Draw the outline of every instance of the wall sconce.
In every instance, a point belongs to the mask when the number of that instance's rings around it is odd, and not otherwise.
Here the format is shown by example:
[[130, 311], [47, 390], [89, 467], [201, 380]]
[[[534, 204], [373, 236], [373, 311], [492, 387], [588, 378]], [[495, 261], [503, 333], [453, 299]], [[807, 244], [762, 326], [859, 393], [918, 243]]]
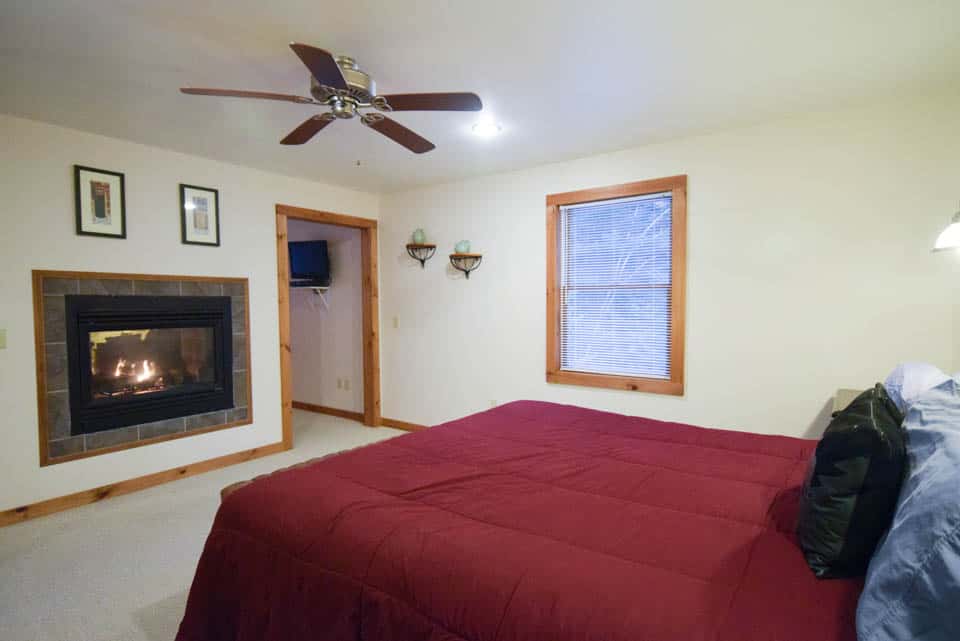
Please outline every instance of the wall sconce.
[[454, 253], [449, 256], [451, 265], [456, 269], [464, 273], [467, 279], [469, 279], [470, 273], [479, 267], [482, 261], [482, 255], [473, 253]]
[[464, 273], [467, 279], [469, 279], [470, 272], [478, 268], [483, 259], [481, 254], [470, 253], [471, 245], [470, 240], [462, 240], [457, 242], [454, 249], [454, 253], [449, 256], [451, 265], [456, 269]]
[[412, 237], [413, 242], [406, 245], [407, 254], [420, 262], [422, 268], [425, 268], [425, 262], [431, 258], [434, 254], [436, 249], [436, 245], [426, 243], [426, 235], [422, 228], [418, 228], [413, 232]]
[[431, 258], [434, 254], [436, 249], [436, 245], [430, 244], [421, 244], [411, 243], [406, 245], [407, 254], [420, 262], [422, 268], [425, 268], [425, 262]]
[[953, 217], [951, 223], [941, 232], [936, 240], [933, 251], [942, 251], [960, 248], [960, 210]]

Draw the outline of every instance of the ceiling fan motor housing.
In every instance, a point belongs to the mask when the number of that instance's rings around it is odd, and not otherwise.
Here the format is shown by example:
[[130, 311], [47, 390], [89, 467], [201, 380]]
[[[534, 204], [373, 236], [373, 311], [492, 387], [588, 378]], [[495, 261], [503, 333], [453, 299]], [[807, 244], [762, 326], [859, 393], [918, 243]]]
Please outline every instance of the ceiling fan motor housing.
[[345, 91], [322, 85], [312, 76], [310, 92], [318, 101], [327, 102], [333, 97], [345, 98], [354, 101], [360, 106], [369, 106], [376, 94], [376, 86], [374, 80], [367, 74], [360, 70], [355, 60], [347, 56], [337, 56], [336, 61], [348, 87]]

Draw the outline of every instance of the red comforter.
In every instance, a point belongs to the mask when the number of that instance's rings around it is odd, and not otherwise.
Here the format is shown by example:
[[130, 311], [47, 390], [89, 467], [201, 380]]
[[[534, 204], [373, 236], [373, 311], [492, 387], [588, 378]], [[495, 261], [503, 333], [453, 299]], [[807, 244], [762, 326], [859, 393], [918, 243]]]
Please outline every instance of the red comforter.
[[699, 641], [855, 641], [854, 612], [860, 581], [817, 581], [807, 568], [793, 537], [798, 491], [815, 441], [706, 429], [546, 403], [519, 402], [266, 477], [229, 494], [220, 508], [197, 570], [177, 641]]

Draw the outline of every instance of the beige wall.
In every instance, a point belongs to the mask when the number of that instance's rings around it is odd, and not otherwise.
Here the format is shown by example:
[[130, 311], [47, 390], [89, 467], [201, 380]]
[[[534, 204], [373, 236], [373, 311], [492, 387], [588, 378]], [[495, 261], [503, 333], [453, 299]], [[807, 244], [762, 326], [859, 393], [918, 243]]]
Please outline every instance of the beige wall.
[[[0, 247], [0, 327], [8, 329], [8, 348], [0, 351], [0, 468], [4, 469], [0, 491], [0, 510], [279, 441], [281, 437], [274, 203], [279, 202], [373, 218], [378, 216], [378, 198], [374, 195], [286, 177], [7, 116], [0, 116], [0, 191], [3, 195]], [[37, 416], [30, 279], [30, 269], [58, 269], [246, 277], [250, 279], [254, 421], [252, 425], [42, 468], [38, 467]], [[128, 238], [124, 240], [79, 237], [74, 234], [73, 163], [125, 172]], [[220, 189], [222, 248], [183, 245], [180, 241], [178, 185], [181, 181]]]
[[310, 289], [295, 289], [291, 291], [291, 335], [293, 400], [339, 409], [363, 412], [362, 291], [361, 230], [292, 219], [288, 221], [289, 241], [327, 240], [332, 279], [330, 288], [324, 294], [327, 305]]
[[[839, 386], [869, 386], [902, 359], [922, 359], [960, 370], [960, 258], [954, 254], [931, 254], [928, 249], [959, 200], [960, 95], [813, 115], [382, 197], [295, 179], [6, 116], [0, 116], [0, 188], [4, 196], [0, 242], [0, 328], [8, 329], [8, 348], [0, 352], [2, 509], [270, 443], [280, 439], [274, 224], [273, 203], [282, 202], [380, 219], [380, 245], [383, 414], [394, 418], [432, 424], [519, 398], [544, 399], [711, 426], [790, 434], [814, 434], [821, 429], [830, 395]], [[64, 269], [250, 277], [254, 425], [43, 468], [38, 467], [30, 269]], [[544, 383], [544, 194], [676, 174], [689, 174], [689, 226], [687, 394], [681, 399]], [[73, 163], [125, 172], [129, 239], [78, 238], [74, 233]], [[221, 189], [223, 247], [217, 249], [180, 244], [177, 184], [182, 181]], [[468, 282], [448, 266], [446, 256], [460, 238], [469, 238], [486, 258]], [[410, 232], [421, 225], [440, 247], [425, 271], [404, 253]]]
[[[381, 201], [381, 281], [383, 414], [403, 420], [434, 424], [515, 399], [542, 399], [711, 426], [796, 435], [817, 434], [824, 424], [826, 406], [837, 387], [864, 387], [881, 378], [901, 359], [924, 359], [946, 368], [960, 368], [954, 300], [959, 258], [954, 254], [931, 254], [930, 247], [960, 200], [960, 97], [953, 95], [820, 114], [386, 196]], [[683, 173], [689, 175], [687, 389], [683, 399], [544, 383], [545, 324], [545, 194]], [[467, 282], [446, 267], [446, 256], [459, 238], [469, 238], [485, 261]], [[440, 248], [425, 270], [405, 255], [403, 245], [414, 228], [423, 227]]]

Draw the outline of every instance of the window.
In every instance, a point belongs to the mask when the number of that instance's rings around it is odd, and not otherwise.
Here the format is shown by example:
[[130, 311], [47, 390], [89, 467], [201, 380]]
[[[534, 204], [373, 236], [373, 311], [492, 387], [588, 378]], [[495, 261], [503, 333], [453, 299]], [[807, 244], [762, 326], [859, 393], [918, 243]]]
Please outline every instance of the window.
[[686, 175], [547, 196], [547, 353], [546, 376], [548, 382], [605, 387], [677, 395], [683, 394]]

